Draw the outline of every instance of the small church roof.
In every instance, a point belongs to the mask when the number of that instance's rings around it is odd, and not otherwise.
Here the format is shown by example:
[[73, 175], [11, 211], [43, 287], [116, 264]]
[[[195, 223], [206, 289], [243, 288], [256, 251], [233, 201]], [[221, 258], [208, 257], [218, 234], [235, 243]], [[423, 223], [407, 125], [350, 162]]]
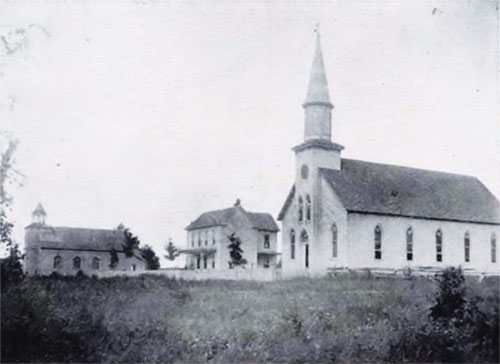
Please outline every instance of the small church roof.
[[110, 251], [114, 249], [118, 251], [123, 251], [124, 235], [124, 231], [113, 230], [67, 227], [45, 226], [42, 233], [39, 236], [39, 244], [41, 248], [64, 249], [89, 250], [102, 251]]
[[[342, 159], [340, 170], [327, 169], [321, 168], [320, 171], [324, 179], [333, 189], [348, 212], [355, 212], [434, 219], [469, 222], [500, 224], [500, 203], [495, 197], [477, 178], [469, 176], [412, 168], [347, 159]], [[278, 220], [282, 219], [293, 197], [293, 188], [280, 213]]]
[[271, 214], [265, 213], [246, 212], [241, 206], [238, 205], [233, 207], [220, 210], [211, 211], [203, 213], [186, 227], [186, 230], [191, 230], [216, 226], [225, 226], [231, 223], [238, 210], [243, 212], [247, 216], [251, 223], [253, 228], [274, 232], [279, 231], [279, 228]]

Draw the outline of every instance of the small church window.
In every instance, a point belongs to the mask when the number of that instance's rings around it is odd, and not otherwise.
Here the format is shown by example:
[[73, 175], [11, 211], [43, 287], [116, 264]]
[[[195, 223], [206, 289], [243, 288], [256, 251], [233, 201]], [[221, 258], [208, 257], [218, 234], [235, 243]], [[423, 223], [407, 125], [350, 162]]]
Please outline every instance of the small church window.
[[311, 220], [311, 199], [309, 194], [307, 194], [306, 197], [306, 222], [310, 222]]
[[306, 230], [304, 230], [306, 229], [302, 230], [300, 237], [301, 242], [307, 242], [308, 240], [308, 235]]
[[375, 228], [374, 233], [375, 253], [375, 259], [379, 260], [380, 259], [382, 258], [382, 233], [381, 228], [378, 224]]
[[407, 229], [406, 236], [406, 247], [407, 261], [412, 261], [413, 259], [413, 232], [412, 227], [410, 227]]
[[292, 229], [290, 233], [291, 251], [291, 258], [292, 260], [295, 259], [295, 231]]
[[334, 223], [332, 226], [332, 257], [336, 258], [337, 257], [338, 249], [338, 233], [336, 224]]
[[302, 196], [299, 196], [298, 203], [298, 222], [301, 223], [303, 222], [303, 201]]
[[269, 249], [270, 247], [270, 238], [269, 234], [265, 234], [264, 237], [264, 249]]
[[55, 258], [54, 256], [53, 264], [53, 268], [56, 269], [61, 269], [62, 267], [62, 257], [58, 255]]
[[469, 232], [466, 232], [464, 238], [464, 258], [465, 262], [470, 262], [470, 236]]
[[491, 262], [494, 263], [496, 262], [496, 235], [494, 232], [491, 236]]
[[73, 260], [73, 268], [76, 269], [80, 269], [81, 267], [81, 258], [79, 257], [74, 257]]
[[436, 235], [436, 261], [438, 262], [442, 262], [442, 252], [443, 254], [442, 247], [442, 234], [441, 230], [437, 230]]
[[99, 269], [100, 267], [100, 259], [98, 257], [94, 257], [92, 261], [92, 268], [95, 269]]

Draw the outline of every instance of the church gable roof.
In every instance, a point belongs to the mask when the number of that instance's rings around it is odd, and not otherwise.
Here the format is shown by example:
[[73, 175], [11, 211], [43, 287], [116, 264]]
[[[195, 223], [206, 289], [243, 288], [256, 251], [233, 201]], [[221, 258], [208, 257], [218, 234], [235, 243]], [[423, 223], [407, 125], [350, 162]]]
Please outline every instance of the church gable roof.
[[102, 251], [110, 251], [114, 249], [118, 251], [123, 251], [124, 235], [124, 231], [115, 230], [65, 227], [45, 226], [39, 236], [40, 247], [46, 248], [59, 249], [95, 250]]
[[500, 203], [490, 191], [475, 177], [397, 166], [373, 163], [348, 159], [342, 159], [341, 170], [320, 169], [324, 179], [333, 189], [346, 209], [351, 212], [371, 213], [424, 218], [484, 223], [500, 223]]
[[260, 213], [248, 212], [238, 206], [219, 210], [217, 210], [203, 213], [186, 227], [186, 230], [191, 230], [216, 226], [226, 226], [231, 222], [238, 210], [244, 212], [252, 225], [251, 227], [261, 230], [265, 230], [274, 232], [279, 230], [278, 226], [271, 215], [267, 213]]

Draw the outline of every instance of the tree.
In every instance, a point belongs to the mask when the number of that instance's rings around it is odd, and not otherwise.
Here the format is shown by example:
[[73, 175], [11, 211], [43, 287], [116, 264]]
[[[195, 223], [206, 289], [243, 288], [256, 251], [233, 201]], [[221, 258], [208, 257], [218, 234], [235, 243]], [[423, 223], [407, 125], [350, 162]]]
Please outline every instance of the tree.
[[24, 277], [23, 267], [21, 262], [23, 257], [18, 248], [18, 244], [15, 244], [12, 238], [12, 229], [14, 225], [7, 220], [7, 210], [9, 210], [13, 200], [6, 190], [6, 184], [16, 182], [16, 177], [23, 175], [13, 168], [13, 158], [14, 152], [17, 146], [17, 142], [8, 137], [7, 149], [1, 154], [0, 169], [0, 244], [7, 253], [7, 257], [1, 260], [1, 283], [4, 288], [7, 283], [19, 283]]
[[236, 266], [245, 265], [247, 262], [246, 258], [245, 260], [242, 255], [243, 251], [241, 248], [241, 243], [242, 243], [239, 237], [235, 236], [235, 235], [234, 231], [228, 238], [230, 241], [230, 245], [229, 243], [228, 248], [230, 251], [230, 255], [231, 259], [228, 263], [231, 269]]
[[174, 261], [180, 254], [177, 248], [169, 238], [168, 246], [167, 244], [165, 247], [165, 249], [167, 253], [168, 254], [163, 257], [171, 261]]
[[144, 247], [140, 249], [142, 258], [146, 261], [146, 269], [149, 270], [156, 270], [160, 268], [159, 258], [157, 257], [155, 252], [154, 251], [149, 245], [145, 245]]
[[131, 258], [136, 250], [139, 249], [140, 241], [137, 236], [133, 235], [128, 228], [123, 228], [124, 234], [124, 240], [123, 249], [124, 253], [127, 258]]
[[113, 247], [110, 253], [110, 262], [109, 267], [110, 269], [114, 269], [118, 264], [119, 262], [119, 258], [117, 252]]

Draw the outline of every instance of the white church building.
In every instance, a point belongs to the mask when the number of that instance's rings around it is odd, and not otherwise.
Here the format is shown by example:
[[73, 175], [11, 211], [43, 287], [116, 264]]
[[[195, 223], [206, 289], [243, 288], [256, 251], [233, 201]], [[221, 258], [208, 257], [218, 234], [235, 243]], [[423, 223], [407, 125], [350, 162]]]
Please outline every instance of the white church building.
[[499, 274], [497, 242], [500, 237], [500, 203], [490, 191], [475, 177], [341, 158], [344, 147], [332, 141], [331, 120], [333, 105], [330, 100], [320, 42], [318, 37], [306, 100], [303, 105], [305, 112], [304, 142], [293, 148], [295, 155], [295, 181], [277, 218], [282, 222], [282, 277], [302, 275], [323, 275], [333, 268], [370, 269], [435, 271], [450, 266], [462, 266], [465, 272]]

